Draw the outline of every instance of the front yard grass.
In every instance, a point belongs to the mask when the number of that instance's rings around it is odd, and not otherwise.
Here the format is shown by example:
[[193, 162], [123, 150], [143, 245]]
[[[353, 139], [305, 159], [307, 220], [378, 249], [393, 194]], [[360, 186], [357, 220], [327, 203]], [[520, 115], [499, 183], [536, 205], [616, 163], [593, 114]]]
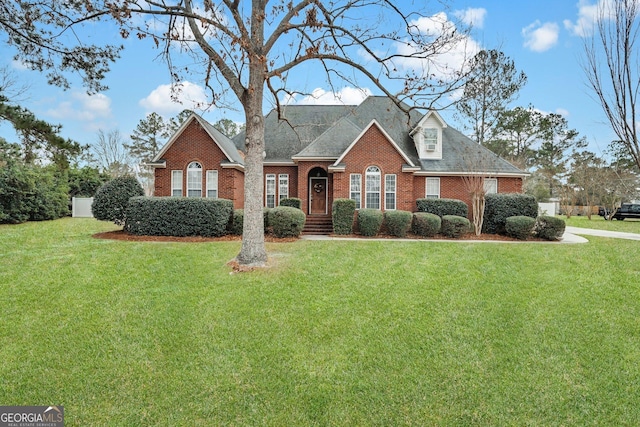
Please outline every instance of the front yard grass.
[[268, 270], [234, 275], [226, 264], [241, 249], [238, 242], [192, 243], [139, 243], [93, 239], [91, 234], [115, 228], [92, 219], [71, 219], [0, 227], [0, 404], [5, 405], [64, 405], [67, 426], [354, 425], [635, 425], [640, 417], [640, 266], [636, 241], [590, 238], [590, 244], [344, 241], [302, 241], [267, 244], [276, 265]]
[[570, 218], [566, 218], [566, 216], [559, 216], [559, 218], [563, 219], [567, 226], [613, 231], [636, 233], [640, 233], [640, 219], [611, 220], [611, 221], [606, 220], [602, 217], [597, 215], [592, 215], [591, 219], [585, 216], [573, 216]]

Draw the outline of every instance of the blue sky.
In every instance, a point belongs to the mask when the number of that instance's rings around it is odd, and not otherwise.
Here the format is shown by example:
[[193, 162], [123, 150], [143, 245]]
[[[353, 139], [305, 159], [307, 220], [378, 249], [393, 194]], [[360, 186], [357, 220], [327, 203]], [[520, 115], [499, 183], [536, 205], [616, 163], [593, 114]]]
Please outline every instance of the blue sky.
[[[499, 49], [515, 61], [516, 67], [527, 74], [529, 81], [511, 107], [533, 105], [537, 110], [563, 114], [571, 127], [587, 138], [591, 150], [600, 154], [615, 137], [606, 123], [600, 107], [592, 98], [580, 65], [583, 42], [582, 36], [590, 33], [596, 2], [605, 0], [452, 0], [448, 11], [442, 17], [465, 20], [474, 24], [467, 45], [479, 49]], [[11, 59], [10, 47], [3, 43], [0, 66], [9, 66], [21, 82], [29, 84], [28, 98], [20, 104], [33, 111], [38, 117], [52, 123], [63, 125], [61, 135], [84, 144], [95, 141], [98, 130], [119, 130], [122, 135], [128, 136], [147, 113], [156, 112], [167, 118], [175, 115], [185, 108], [193, 108], [192, 101], [206, 101], [205, 92], [197, 81], [185, 82], [183, 90], [184, 104], [172, 103], [169, 94], [170, 78], [165, 65], [156, 58], [160, 52], [153, 49], [150, 42], [131, 38], [125, 41], [125, 49], [120, 60], [114, 66], [105, 83], [110, 87], [108, 91], [89, 97], [78, 82], [67, 91], [47, 85], [43, 75], [23, 68]], [[298, 98], [294, 102], [333, 103], [335, 99], [327, 86], [322, 86], [322, 79], [305, 72], [298, 83], [302, 89], [315, 92], [319, 99], [313, 100]], [[221, 118], [228, 118], [240, 122], [244, 120], [240, 111], [212, 109], [201, 114], [212, 123]], [[347, 87], [341, 89], [341, 98], [349, 103], [357, 103], [363, 96], [361, 90]], [[454, 127], [461, 127], [453, 118], [453, 108], [442, 112], [443, 117]], [[10, 128], [5, 125], [0, 127], [0, 135], [11, 141], [16, 140]], [[429, 6], [434, 13], [438, 12], [439, 2], [431, 1]], [[363, 90], [379, 94], [370, 85]]]

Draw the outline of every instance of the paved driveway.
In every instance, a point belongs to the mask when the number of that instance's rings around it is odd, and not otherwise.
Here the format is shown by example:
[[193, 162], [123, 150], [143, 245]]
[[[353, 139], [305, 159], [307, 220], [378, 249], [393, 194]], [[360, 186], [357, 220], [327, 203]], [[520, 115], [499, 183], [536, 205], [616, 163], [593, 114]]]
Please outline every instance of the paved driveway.
[[[574, 235], [588, 235], [602, 237], [608, 237], [625, 239], [632, 240], [640, 240], [640, 234], [631, 233], [625, 232], [619, 232], [602, 230], [582, 228], [576, 227], [567, 226], [564, 232]], [[563, 238], [564, 241], [564, 235]]]

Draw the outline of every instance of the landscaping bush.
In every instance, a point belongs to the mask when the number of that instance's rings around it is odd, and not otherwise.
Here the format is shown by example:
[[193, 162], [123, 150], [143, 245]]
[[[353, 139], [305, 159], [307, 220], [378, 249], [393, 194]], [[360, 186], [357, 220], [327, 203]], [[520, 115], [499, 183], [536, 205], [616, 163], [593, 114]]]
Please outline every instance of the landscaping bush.
[[468, 207], [466, 203], [460, 200], [454, 199], [447, 199], [423, 198], [416, 200], [417, 210], [419, 212], [425, 212], [437, 215], [441, 218], [446, 215], [453, 215], [463, 217], [468, 217]]
[[417, 212], [413, 214], [412, 226], [411, 227], [413, 233], [419, 236], [424, 237], [432, 237], [436, 235], [440, 230], [441, 226], [441, 219], [438, 215], [430, 213], [424, 212]]
[[471, 223], [467, 218], [459, 216], [453, 215], [446, 215], [442, 217], [440, 233], [444, 236], [454, 238], [458, 238], [467, 233], [471, 231]]
[[506, 219], [505, 230], [507, 235], [515, 238], [521, 240], [525, 240], [533, 235], [534, 227], [536, 223], [536, 219], [526, 216], [513, 216]]
[[364, 236], [376, 236], [379, 232], [383, 222], [383, 214], [381, 210], [373, 209], [359, 209], [357, 218], [358, 222], [358, 226], [360, 233]]
[[538, 213], [538, 205], [534, 197], [530, 195], [515, 193], [509, 193], [505, 194], [486, 194], [485, 199], [484, 221], [483, 223], [482, 232], [492, 234], [506, 234], [505, 226], [507, 218], [514, 216], [526, 216], [536, 218]]
[[96, 219], [106, 221], [111, 221], [118, 225], [125, 225], [126, 217], [126, 213], [128, 202], [131, 197], [144, 196], [144, 191], [142, 187], [135, 177], [129, 176], [118, 177], [102, 185], [95, 194], [92, 209], [93, 214]]
[[407, 233], [411, 226], [412, 214], [411, 212], [399, 210], [394, 210], [392, 211], [386, 211], [384, 214], [384, 224], [386, 228], [390, 235], [398, 237], [405, 237]]
[[297, 208], [285, 206], [280, 206], [270, 210], [268, 215], [269, 217], [269, 223], [275, 236], [280, 238], [289, 237], [299, 237], [304, 227], [306, 219], [304, 212]]
[[566, 224], [564, 220], [551, 216], [541, 216], [537, 218], [534, 230], [534, 234], [538, 237], [547, 240], [553, 241], [560, 240], [566, 228]]
[[302, 204], [302, 200], [299, 198], [287, 198], [280, 200], [279, 205], [279, 206], [288, 207], [295, 207], [293, 208], [301, 209]]
[[334, 200], [332, 207], [332, 220], [334, 233], [340, 235], [347, 235], [353, 233], [353, 224], [356, 204], [354, 200], [342, 198]]
[[232, 216], [233, 204], [230, 200], [222, 199], [192, 198], [158, 197], [134, 197], [129, 200], [126, 213], [126, 220], [124, 229], [131, 234], [141, 235], [218, 237], [226, 234]]
[[235, 209], [233, 212], [233, 217], [231, 223], [230, 229], [230, 233], [234, 235], [242, 235], [243, 231], [243, 227], [244, 209]]

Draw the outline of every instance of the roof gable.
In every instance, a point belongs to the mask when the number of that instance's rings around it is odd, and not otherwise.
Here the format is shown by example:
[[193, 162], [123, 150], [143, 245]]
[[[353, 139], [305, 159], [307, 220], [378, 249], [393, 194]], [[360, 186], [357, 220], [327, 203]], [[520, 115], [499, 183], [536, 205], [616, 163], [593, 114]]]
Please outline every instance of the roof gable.
[[353, 140], [336, 161], [333, 166], [336, 166], [342, 162], [345, 157], [357, 143], [361, 141], [363, 137], [371, 127], [376, 126], [387, 140], [410, 166], [414, 166], [414, 164], [411, 160], [406, 154], [386, 131], [382, 128], [378, 122], [374, 118], [369, 124], [366, 128], [362, 130], [358, 136]]
[[184, 121], [181, 125], [153, 159], [151, 163], [159, 162], [172, 145], [175, 143], [191, 123], [196, 122], [202, 127], [212, 140], [219, 148], [225, 156], [229, 162], [234, 163], [243, 164], [243, 159], [242, 157], [231, 140], [198, 115], [192, 112], [192, 115]]

